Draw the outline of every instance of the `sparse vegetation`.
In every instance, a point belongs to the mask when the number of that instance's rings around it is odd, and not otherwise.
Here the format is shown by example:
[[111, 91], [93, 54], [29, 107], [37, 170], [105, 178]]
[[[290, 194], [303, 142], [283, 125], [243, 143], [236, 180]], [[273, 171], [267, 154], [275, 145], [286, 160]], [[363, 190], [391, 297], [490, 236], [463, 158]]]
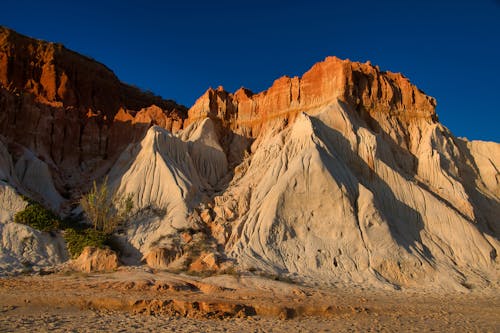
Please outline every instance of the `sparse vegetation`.
[[107, 181], [107, 177], [99, 186], [94, 180], [93, 186], [90, 192], [82, 196], [80, 203], [83, 209], [85, 215], [92, 225], [90, 228], [81, 228], [81, 224], [71, 221], [72, 227], [66, 229], [65, 237], [70, 255], [74, 258], [78, 257], [86, 246], [91, 246], [101, 248], [108, 246], [114, 247], [113, 242], [112, 234], [116, 227], [130, 217], [133, 207], [132, 194], [125, 195], [121, 194], [110, 195]]
[[86, 246], [92, 246], [100, 248], [110, 245], [112, 245], [110, 232], [89, 227], [82, 223], [78, 217], [69, 217], [62, 219], [56, 214], [39, 203], [31, 199], [24, 197], [28, 204], [24, 210], [18, 212], [14, 217], [14, 222], [24, 224], [41, 231], [47, 232], [51, 232], [59, 230], [66, 230], [63, 234], [65, 240], [67, 244], [67, 248], [72, 258], [78, 257]]
[[40, 204], [31, 200], [27, 202], [29, 202], [25, 209], [15, 214], [14, 218], [14, 222], [27, 225], [33, 228], [38, 230], [47, 232], [54, 231], [61, 228], [61, 219], [54, 213]]
[[105, 247], [107, 244], [110, 236], [102, 231], [89, 228], [82, 230], [78, 230], [71, 228], [65, 230], [64, 237], [66, 241], [68, 250], [72, 258], [78, 257], [86, 246], [91, 246], [101, 248]]
[[126, 195], [122, 193], [118, 193], [112, 196], [109, 193], [107, 178], [99, 185], [94, 181], [92, 190], [80, 199], [80, 203], [83, 209], [85, 214], [92, 224], [95, 230], [102, 231], [107, 234], [111, 234], [117, 226], [131, 216], [131, 214], [133, 207], [132, 194], [130, 193]]

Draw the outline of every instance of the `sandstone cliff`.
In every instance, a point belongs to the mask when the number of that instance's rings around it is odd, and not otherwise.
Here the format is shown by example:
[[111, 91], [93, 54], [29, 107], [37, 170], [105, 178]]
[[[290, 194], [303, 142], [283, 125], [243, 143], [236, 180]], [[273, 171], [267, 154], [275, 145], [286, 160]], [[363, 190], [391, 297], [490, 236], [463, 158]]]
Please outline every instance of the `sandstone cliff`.
[[174, 132], [181, 127], [186, 109], [172, 101], [168, 101], [120, 82], [111, 70], [98, 62], [69, 50], [60, 44], [50, 43], [26, 37], [6, 28], [0, 27], [0, 134], [32, 151], [50, 167], [60, 191], [64, 192], [78, 183], [81, 176], [87, 181], [92, 177], [101, 174], [100, 168], [115, 157], [127, 144], [141, 139], [147, 128], [153, 124], [158, 124]]
[[397, 286], [436, 285], [444, 286], [498, 283], [499, 222], [497, 217], [500, 212], [498, 167], [500, 147], [497, 143], [469, 142], [456, 138], [439, 122], [435, 111], [436, 101], [419, 90], [400, 74], [380, 71], [378, 67], [330, 57], [315, 65], [300, 78], [281, 77], [266, 91], [256, 94], [242, 88], [232, 95], [221, 88], [208, 90], [189, 111], [185, 124], [191, 124], [208, 117], [231, 131], [221, 131], [220, 140], [227, 143], [227, 137], [247, 137], [254, 141], [248, 150], [252, 153], [235, 169], [234, 177], [224, 193], [214, 198], [213, 207], [209, 207], [208, 222], [219, 243], [225, 247], [227, 253], [244, 267], [307, 277], [313, 280], [373, 283], [380, 281]]
[[440, 287], [445, 288], [498, 287], [500, 239], [500, 144], [459, 139], [439, 122], [435, 111], [436, 101], [411, 84], [403, 75], [379, 70], [377, 66], [329, 57], [315, 65], [300, 78], [281, 77], [268, 90], [255, 94], [243, 88], [231, 94], [221, 87], [207, 90], [187, 112], [181, 107], [120, 83], [107, 68], [57, 45], [29, 39], [2, 28], [0, 36], [0, 93], [0, 174], [1, 216], [8, 225], [15, 210], [22, 206], [16, 193], [35, 195], [57, 208], [67, 203], [67, 194], [75, 193], [92, 180], [108, 174], [112, 189], [132, 193], [138, 214], [122, 227], [117, 237], [122, 247], [122, 261], [137, 264], [142, 258], [155, 267], [171, 269], [220, 269], [234, 265], [236, 270], [262, 271], [312, 283], [403, 287]]
[[[315, 65], [301, 77], [290, 78], [285, 76], [276, 80], [268, 90], [257, 94], [242, 88], [233, 94], [226, 92], [221, 86], [217, 90], [209, 89], [190, 109], [185, 123], [188, 124], [200, 118], [208, 117], [220, 119], [233, 130], [246, 136], [257, 137], [263, 127], [277, 122], [287, 124], [293, 121], [299, 112], [314, 112], [338, 100], [343, 102], [365, 119], [375, 131], [379, 131], [379, 126], [387, 126], [382, 129], [396, 137], [398, 132], [404, 131], [410, 122], [415, 119], [424, 119], [430, 122], [438, 121], [435, 111], [436, 101], [431, 97], [427, 96], [402, 75], [398, 73], [384, 72], [369, 63], [364, 64], [329, 57]], [[381, 120], [396, 120], [400, 123], [392, 129], [384, 122], [380, 123]]]

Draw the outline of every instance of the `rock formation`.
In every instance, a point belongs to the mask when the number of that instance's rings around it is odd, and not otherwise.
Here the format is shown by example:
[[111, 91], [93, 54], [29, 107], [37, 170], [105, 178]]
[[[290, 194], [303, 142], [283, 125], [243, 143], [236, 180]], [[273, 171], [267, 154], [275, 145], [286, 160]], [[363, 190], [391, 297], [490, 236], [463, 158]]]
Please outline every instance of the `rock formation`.
[[0, 133], [11, 141], [28, 149], [50, 169], [59, 192], [68, 197], [72, 188], [83, 185], [97, 175], [101, 175], [123, 148], [130, 143], [141, 139], [148, 127], [154, 124], [158, 124], [170, 130], [175, 131], [181, 128], [186, 109], [172, 101], [167, 101], [131, 86], [121, 83], [107, 67], [91, 59], [69, 50], [61, 45], [28, 38], [6, 28], [0, 27]]
[[[497, 280], [499, 189], [499, 145], [494, 143], [469, 142], [456, 138], [436, 120], [435, 101], [420, 91], [401, 75], [380, 71], [377, 67], [327, 57], [324, 62], [317, 64], [301, 78], [282, 78], [277, 80], [269, 90], [255, 95], [241, 88], [233, 95], [220, 89], [207, 91], [189, 111], [188, 124], [203, 116], [218, 119], [237, 133], [254, 138], [251, 157], [236, 169], [237, 176], [224, 195], [215, 198], [215, 221], [232, 229], [230, 239], [224, 243], [227, 251], [242, 264], [267, 270], [331, 279], [363, 282], [374, 279], [395, 285], [430, 284], [452, 285], [449, 280], [479, 283]], [[482, 276], [473, 271], [490, 272]]]
[[73, 268], [79, 271], [90, 273], [91, 272], [108, 271], [112, 271], [118, 268], [119, 263], [117, 254], [113, 251], [108, 248], [103, 249], [92, 247], [85, 247], [80, 255], [72, 264]]
[[[300, 281], [327, 284], [341, 283], [399, 287], [440, 287], [451, 289], [479, 286], [498, 287], [500, 239], [500, 144], [492, 142], [469, 141], [455, 137], [439, 122], [435, 111], [436, 101], [419, 90], [403, 75], [379, 70], [377, 66], [329, 57], [315, 65], [301, 77], [277, 79], [268, 90], [255, 94], [243, 88], [231, 94], [221, 87], [207, 90], [187, 112], [181, 107], [120, 83], [107, 68], [57, 45], [35, 41], [2, 28], [0, 63], [1, 98], [0, 103], [0, 164], [2, 209], [0, 215], [7, 222], [17, 208], [16, 192], [45, 199], [47, 204], [63, 210], [68, 197], [106, 174], [113, 190], [132, 194], [137, 211], [134, 219], [122, 226], [116, 236], [122, 247], [122, 262], [136, 264], [143, 258], [151, 267], [166, 269], [216, 270], [225, 267], [287, 276]], [[81, 181], [71, 179], [76, 173]]]

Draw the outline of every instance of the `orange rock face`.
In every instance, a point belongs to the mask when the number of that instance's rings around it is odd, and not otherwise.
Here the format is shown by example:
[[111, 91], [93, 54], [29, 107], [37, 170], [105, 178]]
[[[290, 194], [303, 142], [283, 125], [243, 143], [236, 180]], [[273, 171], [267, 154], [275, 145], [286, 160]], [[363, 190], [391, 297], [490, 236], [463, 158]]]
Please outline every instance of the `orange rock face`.
[[120, 82], [113, 72], [103, 65], [89, 58], [68, 50], [61, 45], [28, 38], [0, 26], [0, 134], [15, 142], [25, 146], [36, 153], [54, 169], [56, 175], [63, 179], [59, 184], [71, 184], [75, 178], [79, 178], [82, 170], [90, 171], [107, 160], [111, 159], [132, 141], [140, 139], [150, 124], [157, 124], [173, 131], [181, 128], [185, 114], [185, 108], [172, 101], [168, 101]]
[[79, 257], [74, 261], [72, 265], [74, 269], [84, 272], [91, 273], [89, 272], [108, 271], [112, 271], [118, 268], [119, 264], [118, 255], [113, 251], [108, 248], [103, 249], [87, 246], [89, 247], [85, 247]]
[[339, 59], [335, 57], [328, 57], [322, 62], [316, 64], [300, 78], [282, 77], [276, 80], [269, 89], [258, 94], [254, 94], [248, 90], [241, 88], [233, 94], [228, 93], [220, 87], [216, 90], [210, 89], [190, 108], [184, 125], [188, 125], [197, 119], [206, 117], [217, 118], [230, 125], [232, 129], [242, 134], [253, 137], [257, 137], [261, 131], [263, 125], [273, 120], [278, 119], [286, 124], [293, 121], [298, 112], [305, 112], [322, 107], [336, 100], [343, 102], [349, 105], [363, 117], [368, 115], [376, 119], [388, 115], [398, 115], [401, 119], [422, 118], [432, 120], [436, 119], [435, 109], [436, 103], [434, 99], [426, 95], [411, 84], [409, 80], [402, 75], [389, 72], [383, 72], [369, 63], [364, 64]]

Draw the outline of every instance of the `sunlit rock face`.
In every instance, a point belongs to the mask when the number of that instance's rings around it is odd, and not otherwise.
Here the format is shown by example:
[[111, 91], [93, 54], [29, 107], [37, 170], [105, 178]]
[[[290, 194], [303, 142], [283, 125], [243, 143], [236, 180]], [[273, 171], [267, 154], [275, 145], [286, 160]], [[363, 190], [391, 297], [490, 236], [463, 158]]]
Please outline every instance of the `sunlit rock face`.
[[[418, 89], [403, 75], [379, 70], [376, 66], [328, 57], [300, 77], [277, 79], [268, 90], [255, 94], [243, 88], [231, 94], [221, 87], [207, 90], [189, 110], [123, 84], [106, 67], [55, 44], [30, 39], [2, 28], [0, 32], [0, 194], [2, 223], [12, 223], [12, 215], [25, 204], [18, 194], [28, 195], [61, 212], [93, 182], [107, 177], [111, 190], [131, 194], [137, 213], [117, 231], [123, 263], [137, 264], [141, 262], [167, 269], [217, 270], [222, 267], [281, 274], [306, 282], [328, 284], [358, 284], [382, 287], [415, 287], [457, 289], [474, 286], [498, 286], [500, 191], [500, 144], [492, 142], [469, 141], [457, 138], [439, 122], [435, 111], [436, 101]], [[56, 252], [40, 249], [40, 258]]]

